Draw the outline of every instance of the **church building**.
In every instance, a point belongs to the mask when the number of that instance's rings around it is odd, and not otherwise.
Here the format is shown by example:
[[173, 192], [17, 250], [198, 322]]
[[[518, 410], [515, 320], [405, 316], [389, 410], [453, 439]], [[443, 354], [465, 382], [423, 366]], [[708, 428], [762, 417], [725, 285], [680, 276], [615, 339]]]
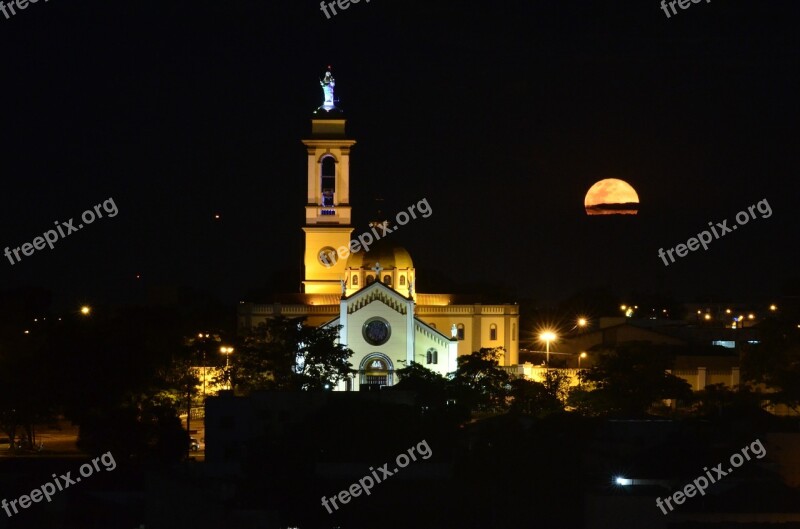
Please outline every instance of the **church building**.
[[[282, 295], [268, 303], [242, 302], [238, 308], [239, 329], [253, 328], [268, 318], [278, 316], [306, 318], [306, 324], [340, 326], [340, 341], [355, 352], [350, 361], [358, 373], [353, 379], [341, 384], [338, 390], [356, 390], [393, 385], [399, 381], [394, 372], [415, 361], [443, 375], [456, 370], [456, 358], [484, 347], [503, 347], [506, 353], [500, 364], [508, 366], [518, 364], [519, 338], [519, 313], [517, 304], [486, 305], [452, 294], [420, 293], [414, 288], [417, 280], [414, 264], [406, 248], [391, 245], [391, 234], [379, 239], [365, 251], [356, 244], [350, 198], [350, 153], [356, 141], [348, 137], [345, 130], [346, 118], [334, 97], [335, 81], [329, 69], [322, 81], [324, 103], [311, 114], [311, 136], [303, 140], [307, 154], [307, 196], [305, 202], [305, 240], [303, 293]], [[344, 258], [340, 248], [354, 248]]]

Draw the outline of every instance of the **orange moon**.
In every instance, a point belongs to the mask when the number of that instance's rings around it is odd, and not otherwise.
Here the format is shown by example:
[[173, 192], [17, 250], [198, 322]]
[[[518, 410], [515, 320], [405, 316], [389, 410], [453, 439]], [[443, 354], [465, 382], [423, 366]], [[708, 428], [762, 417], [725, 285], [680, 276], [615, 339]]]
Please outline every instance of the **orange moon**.
[[610, 178], [598, 181], [590, 188], [585, 197], [584, 204], [587, 214], [592, 215], [626, 214], [635, 216], [638, 212], [639, 197], [635, 190], [631, 185], [624, 181], [619, 179]]

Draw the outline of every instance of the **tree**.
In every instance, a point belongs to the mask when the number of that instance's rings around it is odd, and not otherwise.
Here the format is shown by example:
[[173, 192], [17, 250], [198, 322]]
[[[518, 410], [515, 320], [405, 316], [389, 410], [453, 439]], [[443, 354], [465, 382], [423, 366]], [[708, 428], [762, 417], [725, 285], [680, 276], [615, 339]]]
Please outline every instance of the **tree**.
[[237, 354], [232, 357], [232, 376], [238, 391], [246, 392], [262, 389], [293, 390], [318, 390], [329, 389], [355, 372], [348, 360], [353, 354], [352, 350], [338, 343], [339, 327], [312, 327], [304, 325], [304, 318], [293, 318], [277, 317], [268, 320], [254, 329], [245, 337]]
[[466, 404], [473, 410], [488, 411], [493, 411], [506, 408], [506, 400], [510, 387], [510, 377], [508, 373], [499, 367], [499, 359], [504, 356], [504, 350], [501, 346], [496, 348], [483, 348], [468, 355], [461, 356], [457, 360], [457, 369], [452, 378], [454, 390], [462, 402]]
[[520, 413], [533, 415], [539, 417], [544, 417], [552, 413], [564, 411], [565, 403], [568, 395], [569, 377], [558, 370], [547, 370], [545, 374], [545, 380], [540, 382], [517, 378], [510, 381], [510, 395], [512, 399], [510, 409], [511, 413]]
[[4, 333], [0, 348], [0, 423], [0, 427], [9, 438], [12, 450], [16, 448], [14, 441], [16, 437], [23, 438], [26, 446], [33, 447], [36, 443], [35, 425], [51, 419], [56, 416], [59, 410], [57, 393], [51, 388], [60, 388], [60, 380], [58, 371], [50, 360], [45, 340], [41, 336]]
[[694, 409], [697, 414], [704, 417], [720, 416], [727, 412], [733, 413], [742, 418], [762, 411], [761, 402], [765, 395], [756, 391], [748, 384], [742, 384], [735, 389], [723, 384], [708, 385], [694, 395], [695, 404]]
[[671, 358], [661, 350], [644, 343], [634, 343], [619, 346], [615, 349], [600, 351], [595, 364], [587, 370], [581, 371], [578, 376], [581, 382], [590, 386], [574, 389], [571, 404], [578, 404], [582, 410], [594, 414], [614, 413], [641, 414], [648, 412], [653, 405], [664, 399], [688, 399], [692, 397], [691, 386], [685, 381], [665, 371], [671, 367]]
[[742, 355], [742, 376], [744, 380], [757, 384], [762, 383], [774, 390], [764, 396], [774, 404], [784, 404], [796, 411], [800, 411], [800, 332], [795, 325], [790, 322], [770, 318], [759, 324], [761, 344], [748, 344]]
[[413, 361], [408, 365], [396, 371], [400, 381], [393, 388], [400, 390], [413, 391], [418, 393], [422, 399], [428, 403], [443, 403], [446, 399], [448, 388], [448, 379], [445, 377], [429, 369], [422, 364]]

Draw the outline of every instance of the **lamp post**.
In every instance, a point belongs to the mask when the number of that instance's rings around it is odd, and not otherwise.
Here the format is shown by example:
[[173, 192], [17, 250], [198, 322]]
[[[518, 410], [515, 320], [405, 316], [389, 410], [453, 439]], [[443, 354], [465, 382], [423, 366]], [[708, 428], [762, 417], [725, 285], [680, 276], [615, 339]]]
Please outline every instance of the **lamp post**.
[[556, 335], [551, 331], [545, 331], [540, 334], [540, 340], [546, 342], [546, 364], [549, 368], [550, 342], [556, 340]]
[[581, 359], [588, 357], [586, 352], [581, 352], [579, 356], [578, 357], [578, 369], [580, 370], [581, 363]]
[[228, 380], [228, 390], [232, 389], [231, 388], [231, 384], [229, 368], [229, 360], [230, 354], [234, 351], [233, 347], [220, 346], [220, 352], [225, 355], [226, 359], [226, 363], [225, 368], [226, 372], [226, 376]]

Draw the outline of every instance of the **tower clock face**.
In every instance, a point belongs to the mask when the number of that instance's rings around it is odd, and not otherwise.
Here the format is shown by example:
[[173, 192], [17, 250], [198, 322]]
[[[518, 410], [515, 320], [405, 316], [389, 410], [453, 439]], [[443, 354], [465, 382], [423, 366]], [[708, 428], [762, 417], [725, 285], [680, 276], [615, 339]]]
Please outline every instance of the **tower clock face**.
[[318, 259], [321, 264], [326, 267], [331, 267], [335, 265], [338, 260], [338, 255], [335, 249], [328, 246], [320, 249], [318, 253]]

